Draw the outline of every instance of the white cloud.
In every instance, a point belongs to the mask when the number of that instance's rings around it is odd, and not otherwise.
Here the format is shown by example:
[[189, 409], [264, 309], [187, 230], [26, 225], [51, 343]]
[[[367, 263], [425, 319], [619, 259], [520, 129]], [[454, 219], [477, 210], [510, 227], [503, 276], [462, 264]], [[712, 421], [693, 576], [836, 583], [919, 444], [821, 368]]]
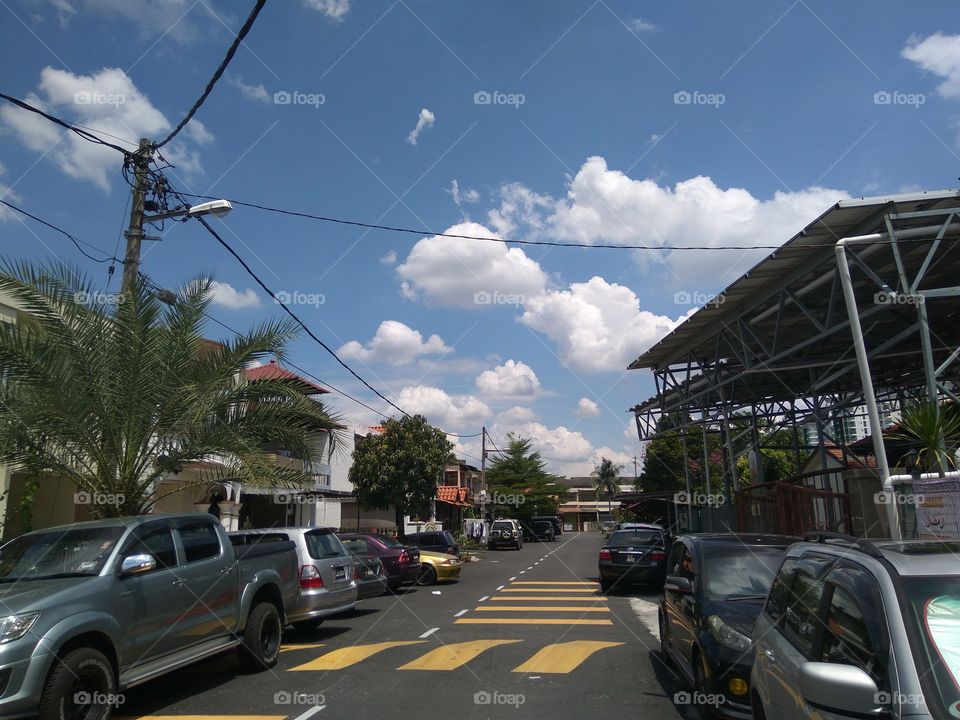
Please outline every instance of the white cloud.
[[318, 11], [335, 21], [342, 21], [350, 9], [351, 0], [304, 0], [306, 6]]
[[347, 359], [357, 359], [364, 362], [385, 363], [396, 365], [409, 364], [419, 356], [447, 353], [452, 351], [437, 334], [431, 335], [425, 342], [421, 333], [398, 321], [386, 320], [381, 323], [374, 336], [366, 346], [357, 341], [349, 341], [339, 349], [338, 354]]
[[557, 345], [561, 359], [574, 369], [586, 372], [622, 370], [641, 353], [675, 327], [676, 322], [669, 317], [656, 315], [640, 309], [639, 299], [633, 291], [624, 286], [609, 283], [600, 277], [596, 276], [586, 283], [573, 283], [568, 290], [551, 291], [528, 300], [521, 318], [522, 323], [545, 334]]
[[423, 107], [420, 111], [415, 128], [411, 130], [407, 137], [407, 142], [413, 145], [417, 144], [420, 134], [426, 129], [433, 126], [435, 122], [435, 115], [428, 109]]
[[532, 408], [521, 406], [514, 406], [496, 415], [495, 425], [504, 433], [511, 431], [512, 426], [516, 425], [529, 423], [538, 419], [536, 412]]
[[551, 212], [557, 202], [549, 195], [536, 193], [520, 183], [506, 183], [500, 189], [500, 207], [487, 213], [489, 222], [501, 237], [509, 237], [522, 226], [530, 232], [539, 232], [545, 228], [544, 214]]
[[[548, 278], [537, 262], [531, 259], [519, 248], [508, 248], [504, 243], [466, 240], [434, 236], [418, 241], [404, 262], [396, 270], [403, 283], [402, 290], [405, 296], [411, 299], [425, 298], [441, 305], [475, 309], [489, 306], [475, 302], [478, 293], [509, 295], [528, 297], [542, 293]], [[466, 222], [447, 228], [446, 233], [485, 237], [496, 237], [489, 229], [476, 223]]]
[[604, 446], [593, 449], [585, 460], [566, 463], [562, 467], [563, 474], [573, 477], [585, 477], [590, 475], [601, 462], [605, 458], [612, 461], [615, 465], [621, 465], [620, 477], [626, 479], [622, 484], [633, 485], [633, 455]]
[[379, 258], [379, 263], [386, 265], [392, 265], [396, 263], [397, 259], [397, 254], [395, 250], [390, 250], [383, 256]]
[[540, 382], [532, 368], [524, 363], [509, 359], [504, 364], [496, 366], [493, 370], [487, 370], [478, 375], [475, 381], [477, 388], [483, 396], [499, 400], [508, 399], [532, 399], [540, 393]]
[[232, 310], [237, 310], [258, 307], [262, 304], [256, 292], [251, 288], [239, 291], [227, 283], [216, 281], [211, 282], [211, 302], [215, 305]]
[[473, 188], [461, 189], [458, 180], [452, 179], [450, 188], [447, 192], [451, 195], [456, 205], [461, 208], [463, 204], [473, 204], [478, 202], [480, 198], [479, 193]]
[[419, 385], [404, 387], [395, 400], [398, 405], [411, 414], [423, 414], [430, 423], [445, 430], [455, 430], [477, 427], [493, 414], [491, 409], [482, 401], [471, 395], [452, 396], [440, 388]]
[[[539, 451], [553, 468], [558, 463], [581, 461], [589, 457], [593, 449], [591, 443], [579, 432], [573, 431], [562, 425], [551, 428], [539, 422], [531, 421], [506, 428], [494, 427], [493, 434], [498, 438], [505, 438], [507, 430], [519, 436], [531, 440], [533, 449]], [[503, 445], [498, 442], [498, 446], [503, 450]]]
[[932, 73], [944, 79], [936, 89], [944, 98], [960, 98], [960, 35], [945, 35], [938, 32], [922, 40], [918, 37], [911, 37], [906, 45], [901, 51], [901, 56], [913, 62], [925, 71]]
[[[134, 140], [141, 137], [159, 138], [172, 127], [166, 118], [134, 84], [124, 71], [117, 68], [105, 68], [91, 75], [75, 75], [67, 71], [47, 67], [42, 72], [37, 92], [28, 94], [26, 101], [47, 111], [107, 134]], [[92, 182], [103, 190], [109, 191], [110, 179], [119, 176], [122, 161], [117, 151], [84, 140], [71, 133], [65, 133], [43, 118], [10, 105], [5, 105], [0, 110], [0, 119], [28, 149], [41, 153], [46, 153], [71, 177]], [[193, 121], [186, 132], [164, 149], [165, 156], [187, 175], [202, 173], [199, 155], [191, 145], [208, 143], [214, 137], [200, 124]]]
[[656, 25], [641, 18], [631, 18], [626, 23], [631, 30], [635, 32], [648, 32], [656, 29]]
[[[10, 202], [19, 202], [19, 196], [6, 184], [0, 181], [0, 199], [4, 199]], [[16, 216], [15, 212], [3, 205], [0, 205], [0, 221], [13, 220]], [[6, 173], [6, 167], [0, 162], [0, 177]]]
[[582, 417], [593, 417], [601, 415], [600, 408], [596, 402], [588, 398], [583, 397], [579, 400], [577, 409], [574, 413], [575, 416]]
[[[217, 14], [209, 4], [192, 0], [83, 0], [86, 6], [102, 13], [104, 17], [113, 20], [119, 19], [130, 23], [136, 27], [143, 36], [160, 36], [171, 39], [181, 44], [191, 43], [209, 36], [211, 27], [218, 32], [226, 29], [221, 23], [233, 24], [232, 15]], [[195, 9], [199, 12], [205, 10], [207, 14], [199, 21], [191, 17]]]
[[242, 93], [248, 99], [259, 102], [268, 103], [273, 103], [273, 98], [263, 84], [255, 84], [257, 85], [248, 84], [239, 78], [232, 78], [231, 81]]

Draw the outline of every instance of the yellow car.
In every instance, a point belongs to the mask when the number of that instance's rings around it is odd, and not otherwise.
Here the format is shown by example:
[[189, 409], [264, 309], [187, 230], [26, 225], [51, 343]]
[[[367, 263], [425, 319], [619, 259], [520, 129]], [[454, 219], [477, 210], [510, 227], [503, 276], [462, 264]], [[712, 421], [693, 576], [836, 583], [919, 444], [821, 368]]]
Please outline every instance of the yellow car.
[[431, 585], [441, 581], [459, 580], [462, 564], [461, 560], [455, 556], [442, 553], [421, 550], [420, 554], [421, 568], [417, 581], [417, 585]]

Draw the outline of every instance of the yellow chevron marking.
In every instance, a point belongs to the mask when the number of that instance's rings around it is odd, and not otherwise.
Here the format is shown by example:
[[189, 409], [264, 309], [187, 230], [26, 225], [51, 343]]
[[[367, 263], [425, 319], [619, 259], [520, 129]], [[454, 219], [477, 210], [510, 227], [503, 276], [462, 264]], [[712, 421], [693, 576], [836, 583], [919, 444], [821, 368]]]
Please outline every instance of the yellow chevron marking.
[[435, 670], [446, 671], [453, 670], [462, 666], [486, 650], [501, 645], [516, 643], [522, 640], [479, 640], [446, 645], [434, 649], [413, 661], [399, 667], [398, 670]]
[[501, 611], [548, 612], [552, 611], [569, 612], [610, 612], [609, 608], [603, 607], [573, 606], [507, 606], [500, 605], [496, 606], [477, 606], [474, 611], [481, 611], [494, 612]]
[[347, 647], [328, 652], [309, 662], [289, 669], [291, 671], [338, 670], [354, 665], [380, 652], [391, 648], [425, 643], [426, 641], [416, 640], [418, 641], [393, 641]]
[[592, 597], [588, 596], [524, 596], [514, 595], [512, 596], [501, 597], [495, 596], [488, 599], [494, 602], [536, 601], [543, 602], [568, 601], [587, 602], [593, 603], [608, 602], [608, 598], [601, 596]]
[[290, 644], [284, 645], [280, 648], [280, 652], [296, 651], [298, 650], [313, 649], [326, 646], [324, 643], [305, 643], [301, 644]]
[[510, 584], [513, 585], [572, 585], [593, 586], [597, 586], [598, 582], [566, 581], [516, 581]]
[[612, 621], [607, 619], [583, 619], [535, 618], [461, 618], [455, 621], [455, 624], [499, 625], [501, 624], [534, 625], [613, 625]]
[[546, 646], [524, 663], [514, 669], [513, 672], [547, 674], [566, 674], [575, 669], [594, 653], [600, 650], [625, 644], [620, 642], [586, 641], [570, 641]]
[[221, 715], [156, 715], [134, 716], [113, 716], [115, 720], [286, 720], [287, 715]]
[[537, 588], [528, 587], [524, 588], [506, 588], [500, 592], [507, 593], [596, 593], [596, 589], [582, 588]]

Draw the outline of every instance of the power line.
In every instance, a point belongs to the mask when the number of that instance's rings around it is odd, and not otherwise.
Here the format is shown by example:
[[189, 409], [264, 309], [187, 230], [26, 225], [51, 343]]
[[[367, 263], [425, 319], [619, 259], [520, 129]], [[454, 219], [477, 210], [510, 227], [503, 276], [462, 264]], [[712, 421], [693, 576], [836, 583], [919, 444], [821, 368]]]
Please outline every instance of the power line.
[[[63, 229], [56, 226], [1, 198], [0, 203], [21, 214], [63, 235], [69, 239], [85, 257], [95, 262], [100, 263], [111, 261], [118, 261], [118, 259], [100, 248], [77, 238]], [[106, 256], [101, 259], [96, 258], [86, 252], [81, 245], [82, 244], [102, 253]]]
[[208, 97], [225, 71], [240, 45], [252, 27], [258, 15], [264, 6], [267, 0], [257, 0], [256, 4], [244, 24], [239, 31], [221, 63], [207, 84], [203, 92], [185, 116], [164, 140], [154, 146], [158, 150], [173, 139], [189, 122]]
[[127, 150], [119, 146], [104, 140], [93, 133], [71, 124], [36, 107], [19, 99], [0, 92], [0, 98], [12, 103], [20, 108], [39, 115], [90, 142], [112, 148], [120, 152], [126, 156], [130, 154]]
[[507, 456], [501, 451], [500, 451], [498, 447], [497, 447], [489, 433], [485, 433], [487, 438], [493, 446], [496, 451], [501, 457], [505, 458]]

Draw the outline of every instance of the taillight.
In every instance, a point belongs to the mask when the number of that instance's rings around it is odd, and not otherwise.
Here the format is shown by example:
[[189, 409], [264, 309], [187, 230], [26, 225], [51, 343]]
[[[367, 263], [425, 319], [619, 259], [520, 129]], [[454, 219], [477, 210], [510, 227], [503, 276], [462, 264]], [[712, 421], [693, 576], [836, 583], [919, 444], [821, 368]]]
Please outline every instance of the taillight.
[[405, 550], [402, 550], [397, 561], [401, 564], [404, 564], [410, 562], [411, 558], [409, 553]]
[[662, 561], [666, 559], [666, 554], [667, 553], [663, 552], [656, 551], [649, 554], [649, 559], [653, 561]]
[[355, 580], [361, 580], [362, 578], [361, 570], [359, 565], [358, 565], [354, 567], [353, 578]]
[[606, 549], [602, 549], [600, 552], [599, 557], [600, 560], [607, 560], [607, 561], [611, 560], [611, 555], [610, 551]]
[[300, 588], [307, 589], [314, 589], [324, 587], [323, 580], [317, 567], [312, 565], [304, 565], [301, 569], [299, 582]]

